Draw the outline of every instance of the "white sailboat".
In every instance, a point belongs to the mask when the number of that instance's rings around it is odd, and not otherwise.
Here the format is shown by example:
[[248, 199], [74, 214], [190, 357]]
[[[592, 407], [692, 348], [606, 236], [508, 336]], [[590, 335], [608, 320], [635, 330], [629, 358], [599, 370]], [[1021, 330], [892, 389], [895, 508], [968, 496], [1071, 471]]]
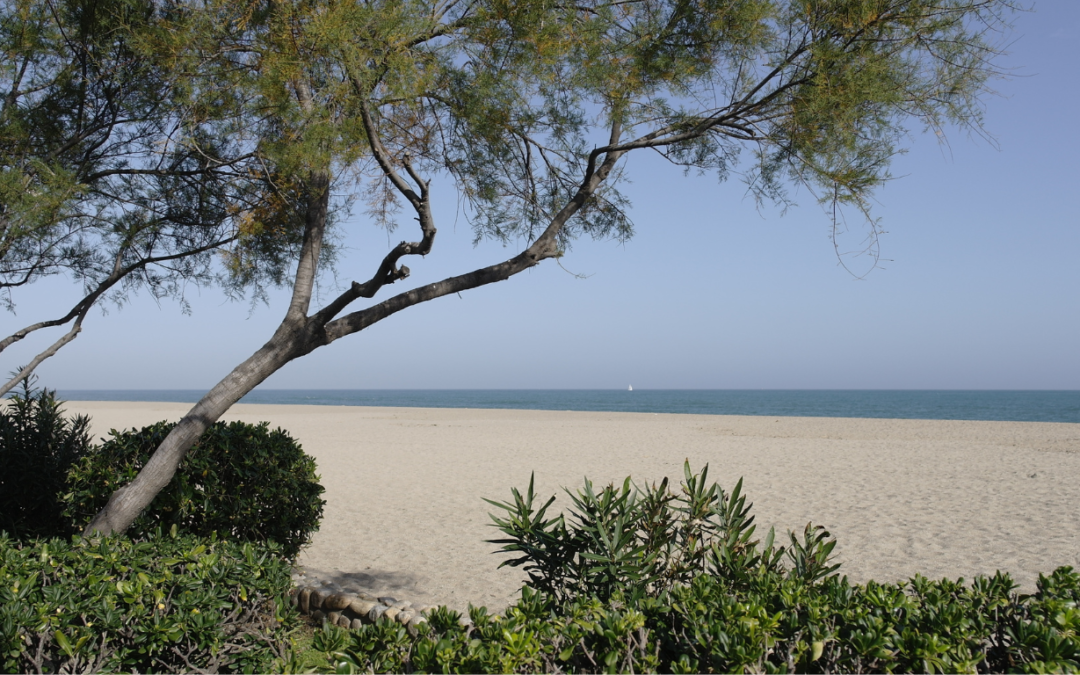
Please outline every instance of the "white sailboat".
[[631, 384], [629, 387], [628, 385], [628, 391], [633, 391], [633, 388]]

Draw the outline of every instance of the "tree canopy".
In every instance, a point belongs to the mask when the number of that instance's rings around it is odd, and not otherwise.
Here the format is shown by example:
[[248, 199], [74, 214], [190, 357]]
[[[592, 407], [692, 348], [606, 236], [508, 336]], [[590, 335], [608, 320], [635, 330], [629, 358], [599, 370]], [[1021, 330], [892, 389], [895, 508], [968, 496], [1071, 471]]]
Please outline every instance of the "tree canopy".
[[[269, 193], [265, 174], [251, 144], [240, 133], [247, 114], [236, 97], [223, 89], [212, 103], [192, 101], [185, 90], [186, 76], [160, 47], [161, 36], [170, 32], [171, 21], [162, 8], [141, 0], [69, 0], [50, 2], [17, 0], [0, 4], [0, 95], [0, 300], [11, 313], [16, 310], [16, 291], [44, 277], [64, 273], [84, 287], [84, 295], [65, 315], [25, 326], [0, 341], [0, 351], [37, 330], [70, 324], [72, 329], [0, 389], [1, 395], [79, 333], [88, 311], [106, 295], [121, 303], [128, 293], [142, 286], [158, 297], [183, 297], [184, 285], [222, 279], [212, 252], [226, 246], [239, 247], [238, 213], [245, 207], [264, 203]], [[284, 257], [261, 257], [265, 276], [283, 274]]]
[[[554, 0], [168, 0], [140, 5], [140, 55], [132, 93], [114, 96], [139, 108], [130, 144], [164, 142], [172, 164], [151, 180], [123, 175], [121, 202], [140, 206], [117, 222], [154, 220], [144, 203], [199, 204], [205, 188], [217, 215], [193, 220], [227, 227], [223, 280], [233, 288], [268, 280], [289, 282], [293, 295], [281, 326], [264, 346], [216, 385], [173, 430], [135, 482], [117, 492], [89, 530], [122, 530], [171, 477], [179, 460], [206, 426], [282, 365], [413, 305], [501, 280], [563, 253], [578, 236], [628, 238], [634, 233], [622, 180], [636, 150], [653, 150], [681, 169], [742, 175], [758, 199], [784, 201], [788, 185], [805, 185], [823, 200], [869, 213], [869, 196], [889, 177], [889, 166], [908, 134], [957, 126], [981, 130], [983, 104], [1013, 7], [1008, 0], [610, 0], [568, 3]], [[436, 221], [428, 191], [432, 180], [451, 181], [464, 200], [476, 236], [520, 245], [519, 253], [503, 261], [352, 308], [410, 275], [405, 256], [435, 254]], [[375, 257], [369, 277], [353, 281], [323, 307], [311, 310], [313, 284], [333, 238], [334, 218], [362, 201], [371, 220], [393, 231], [402, 220], [416, 236]], [[41, 179], [42, 195], [91, 194], [89, 174], [72, 173], [70, 159], [57, 159], [64, 177]], [[6, 180], [35, 175], [15, 166]], [[183, 129], [184, 143], [171, 143], [173, 129]], [[82, 220], [52, 218], [62, 229]], [[120, 3], [140, 0], [80, 0]]]

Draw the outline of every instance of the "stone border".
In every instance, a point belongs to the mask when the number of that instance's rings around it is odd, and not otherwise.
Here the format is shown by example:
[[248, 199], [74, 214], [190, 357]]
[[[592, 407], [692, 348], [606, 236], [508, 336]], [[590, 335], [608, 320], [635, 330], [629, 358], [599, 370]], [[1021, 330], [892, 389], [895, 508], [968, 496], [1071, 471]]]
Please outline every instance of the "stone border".
[[309, 616], [314, 620], [329, 622], [344, 628], [356, 629], [366, 624], [373, 624], [380, 618], [385, 618], [405, 626], [415, 636], [420, 625], [427, 621], [425, 614], [435, 607], [425, 605], [413, 606], [410, 602], [398, 600], [389, 596], [375, 597], [365, 593], [346, 593], [332, 588], [309, 586], [292, 587], [290, 594], [293, 603], [302, 614]]

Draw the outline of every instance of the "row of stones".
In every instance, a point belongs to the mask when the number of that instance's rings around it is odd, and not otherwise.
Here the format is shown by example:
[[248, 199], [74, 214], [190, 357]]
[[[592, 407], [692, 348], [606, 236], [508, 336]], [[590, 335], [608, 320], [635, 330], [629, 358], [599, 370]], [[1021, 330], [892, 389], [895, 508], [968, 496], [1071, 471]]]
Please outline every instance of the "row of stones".
[[399, 601], [392, 597], [376, 597], [363, 593], [351, 594], [340, 592], [328, 592], [323, 589], [308, 586], [292, 589], [291, 593], [293, 602], [300, 612], [317, 621], [326, 621], [342, 627], [356, 629], [365, 624], [373, 624], [381, 617], [402, 624], [415, 633], [418, 626], [426, 621], [425, 612], [433, 608], [428, 606], [414, 606], [406, 601]]

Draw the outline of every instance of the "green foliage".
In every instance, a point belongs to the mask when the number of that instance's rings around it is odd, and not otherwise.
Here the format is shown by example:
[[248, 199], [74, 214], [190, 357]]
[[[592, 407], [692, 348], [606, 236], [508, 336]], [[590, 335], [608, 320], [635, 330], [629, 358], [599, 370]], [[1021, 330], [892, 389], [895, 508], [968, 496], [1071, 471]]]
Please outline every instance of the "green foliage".
[[352, 632], [325, 625], [311, 643], [338, 672], [975, 672], [1080, 672], [1080, 575], [1067, 566], [1039, 579], [1035, 595], [1018, 595], [1008, 574], [974, 578], [972, 583], [916, 577], [905, 583], [851, 585], [829, 561], [835, 543], [822, 528], [808, 525], [800, 538], [791, 532], [789, 548], [774, 548], [771, 534], [762, 545], [752, 540], [752, 518], [739, 486], [729, 494], [688, 469], [679, 495], [667, 491], [666, 483], [639, 491], [628, 481], [597, 492], [587, 480], [566, 516], [547, 517], [553, 498], [536, 508], [533, 486], [509, 503], [490, 502], [508, 514], [494, 520], [508, 538], [497, 540], [531, 574], [518, 602], [499, 616], [471, 606], [467, 625], [458, 613], [442, 607], [432, 611], [414, 636], [394, 622], [382, 620]]
[[[671, 491], [666, 477], [660, 484], [637, 488], [628, 477], [620, 487], [610, 485], [597, 492], [589, 479], [577, 494], [567, 491], [574, 505], [565, 513], [549, 518], [547, 514], [555, 499], [554, 495], [539, 507], [532, 479], [525, 495], [513, 488], [511, 502], [486, 501], [507, 513], [505, 517], [492, 516], [495, 526], [507, 537], [491, 541], [502, 546], [502, 551], [519, 555], [503, 562], [500, 566], [522, 566], [530, 578], [531, 588], [563, 600], [582, 595], [608, 599], [617, 589], [633, 597], [655, 596], [677, 584], [685, 584], [702, 573], [742, 580], [753, 568], [777, 569], [786, 549], [775, 546], [772, 529], [761, 543], [753, 538], [756, 528], [739, 481], [729, 495], [718, 484], [707, 485], [708, 466], [695, 475], [687, 462], [679, 492]], [[812, 582], [831, 574], [837, 568], [826, 564], [835, 542], [828, 540], [828, 533], [808, 525], [803, 545], [792, 536], [793, 545], [788, 551], [794, 563], [792, 573]]]
[[414, 638], [394, 622], [382, 621], [353, 632], [326, 625], [312, 643], [341, 672], [972, 672], [1080, 672], [1080, 576], [1068, 566], [1040, 579], [1035, 596], [1017, 595], [1009, 576], [978, 577], [970, 584], [917, 577], [906, 583], [851, 585], [846, 579], [831, 575], [817, 583], [776, 570], [758, 569], [751, 583], [742, 588], [716, 576], [701, 575], [656, 597], [632, 600], [617, 590], [607, 602], [584, 595], [562, 602], [525, 588], [520, 601], [500, 616], [491, 616], [482, 608], [470, 608], [471, 626], [460, 625], [456, 614], [443, 608], [432, 614], [426, 628]]
[[[270, 430], [265, 422], [258, 425], [219, 422], [211, 426], [190, 450], [170, 482], [127, 532], [132, 537], [141, 537], [158, 528], [178, 527], [181, 533], [209, 536], [213, 531], [228, 539], [259, 542], [274, 541], [281, 545], [284, 555], [293, 560], [318, 528], [324, 506], [314, 460], [282, 429]], [[113, 492], [133, 479], [175, 424], [160, 422], [140, 430], [112, 431], [109, 439], [70, 469], [64, 514], [77, 529], [83, 527], [107, 502]]]
[[270, 672], [281, 670], [279, 658], [285, 657], [288, 633], [295, 628], [299, 618], [288, 599], [291, 569], [275, 544], [258, 546], [174, 534], [137, 542], [124, 538], [81, 540], [42, 539], [18, 543], [0, 534], [0, 665], [4, 672]]
[[[535, 250], [513, 264], [397, 299], [393, 311], [376, 310], [321, 330], [356, 297], [346, 294], [314, 317], [321, 331], [302, 353], [460, 285], [483, 285], [565, 252], [577, 236], [631, 238], [628, 196], [619, 192], [630, 152], [652, 149], [685, 170], [714, 171], [724, 180], [737, 169], [756, 198], [787, 203], [786, 187], [805, 186], [835, 209], [849, 204], [869, 217], [870, 194], [890, 178], [889, 165], [914, 125], [940, 133], [950, 124], [981, 132], [983, 99], [996, 69], [1015, 0], [654, 0], [607, 2], [373, 0], [357, 4], [321, 0], [239, 3], [228, 0], [158, 3], [148, 0], [20, 0], [0, 7], [0, 286], [12, 289], [49, 274], [67, 272], [87, 285], [88, 295], [61, 323], [73, 320], [107, 292], [121, 300], [129, 288], [145, 285], [153, 294], [180, 296], [187, 282], [221, 281], [232, 294], [289, 281], [302, 242], [310, 242], [319, 270], [328, 267], [338, 238], [328, 227], [359, 198], [366, 197], [374, 221], [392, 230], [402, 197], [423, 211], [432, 176], [452, 179], [478, 238], [527, 241]], [[428, 222], [422, 244], [410, 244], [377, 266], [372, 285], [353, 289], [364, 296], [409, 274], [399, 256], [429, 253], [434, 229]], [[877, 224], [871, 219], [867, 248], [876, 255]]]
[[785, 0], [731, 0], [549, 3], [537, 0], [486, 0], [464, 4], [427, 1], [336, 3], [319, 0], [254, 6], [215, 0], [176, 17], [163, 50], [184, 67], [193, 97], [229, 87], [250, 103], [247, 120], [265, 161], [280, 173], [305, 181], [309, 172], [340, 166], [341, 185], [362, 174], [350, 196], [367, 195], [377, 223], [393, 229], [398, 197], [381, 171], [370, 172], [371, 141], [359, 120], [362, 105], [371, 110], [379, 139], [399, 169], [409, 164], [420, 173], [449, 172], [466, 203], [478, 238], [534, 240], [570, 200], [581, 197], [580, 210], [556, 232], [562, 247], [578, 236], [629, 238], [633, 232], [617, 170], [587, 194], [578, 194], [597, 149], [613, 145], [618, 153], [651, 147], [686, 169], [713, 171], [725, 179], [739, 163], [755, 196], [783, 200], [785, 184], [808, 184], [824, 197], [868, 208], [868, 195], [889, 177], [888, 165], [912, 124], [940, 131], [949, 124], [978, 129], [982, 122], [982, 104], [1013, 6], [1009, 0]]
[[319, 631], [309, 622], [303, 622], [295, 633], [290, 636], [290, 644], [283, 659], [279, 664], [281, 673], [326, 673], [335, 671], [334, 664], [330, 661], [328, 652], [314, 648]]
[[4, 98], [0, 110], [0, 287], [14, 288], [52, 274], [67, 272], [90, 292], [100, 283], [110, 287], [122, 278], [128, 288], [144, 286], [158, 297], [171, 293], [181, 297], [185, 283], [210, 281], [214, 259], [210, 250], [230, 241], [241, 206], [257, 202], [266, 186], [257, 174], [242, 169], [249, 150], [230, 137], [237, 101], [218, 89], [215, 106], [189, 106], [176, 82], [183, 77], [160, 51], [157, 34], [168, 29], [168, 15], [145, 0], [21, 0], [0, 5], [0, 88]]
[[61, 517], [63, 505], [58, 498], [63, 492], [67, 473], [71, 465], [90, 452], [89, 419], [84, 416], [66, 418], [53, 390], [31, 388], [31, 380], [23, 380], [23, 392], [9, 398], [6, 405], [0, 405], [0, 486], [0, 531], [5, 531], [14, 537], [66, 536], [71, 533]]

